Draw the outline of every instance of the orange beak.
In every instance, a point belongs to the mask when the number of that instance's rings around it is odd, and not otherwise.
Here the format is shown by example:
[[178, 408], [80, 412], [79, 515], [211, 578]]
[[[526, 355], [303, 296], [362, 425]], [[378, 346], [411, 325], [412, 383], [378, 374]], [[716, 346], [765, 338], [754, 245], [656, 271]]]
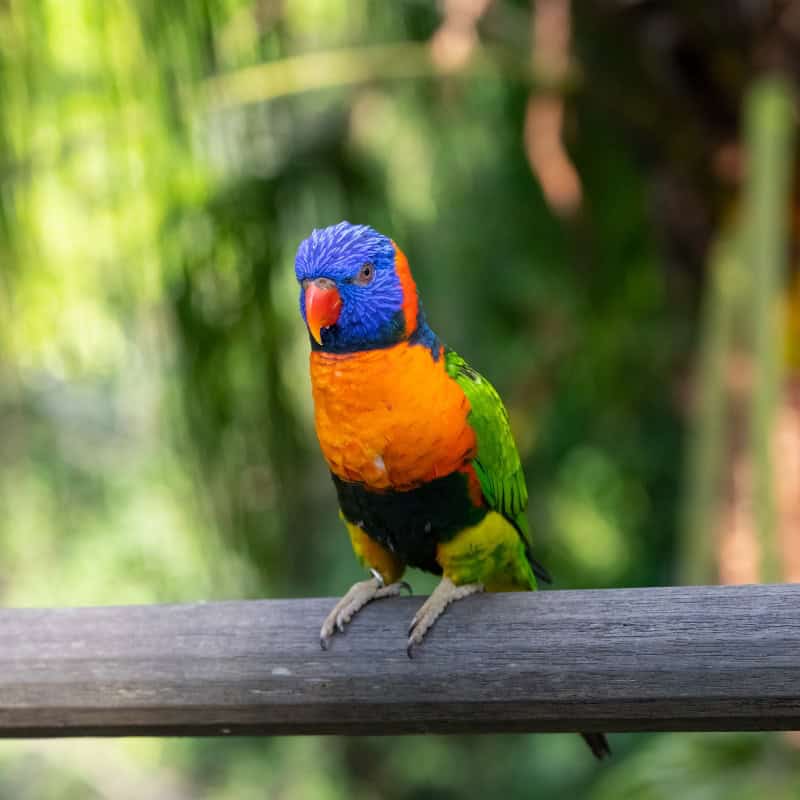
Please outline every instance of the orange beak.
[[305, 291], [305, 302], [306, 318], [309, 330], [315, 341], [321, 345], [321, 330], [336, 323], [339, 317], [342, 305], [341, 296], [331, 280], [323, 278], [319, 278], [308, 285]]

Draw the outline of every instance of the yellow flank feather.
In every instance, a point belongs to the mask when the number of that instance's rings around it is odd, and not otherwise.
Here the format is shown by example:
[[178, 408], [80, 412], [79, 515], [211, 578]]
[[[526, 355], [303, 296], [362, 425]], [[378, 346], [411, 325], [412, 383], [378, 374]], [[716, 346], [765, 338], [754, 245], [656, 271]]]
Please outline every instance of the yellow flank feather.
[[437, 547], [437, 561], [442, 566], [444, 575], [458, 585], [481, 582], [488, 591], [506, 591], [531, 590], [536, 588], [536, 580], [526, 557], [524, 544], [519, 534], [506, 518], [496, 512], [489, 512], [479, 524], [465, 529], [449, 541], [439, 543]]
[[394, 583], [400, 579], [404, 571], [404, 565], [388, 550], [376, 541], [370, 538], [364, 530], [358, 526], [347, 521], [341, 513], [339, 513], [347, 528], [355, 555], [364, 567], [374, 569], [379, 573], [387, 585]]

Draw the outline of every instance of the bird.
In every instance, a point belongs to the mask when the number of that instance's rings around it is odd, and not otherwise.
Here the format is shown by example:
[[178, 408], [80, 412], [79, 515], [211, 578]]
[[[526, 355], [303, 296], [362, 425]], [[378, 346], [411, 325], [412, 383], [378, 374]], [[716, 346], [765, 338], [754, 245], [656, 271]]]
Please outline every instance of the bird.
[[[300, 311], [310, 340], [310, 372], [316, 433], [336, 490], [340, 512], [354, 552], [370, 577], [354, 584], [328, 614], [319, 631], [323, 650], [368, 602], [412, 590], [402, 578], [407, 565], [441, 576], [439, 583], [411, 620], [406, 647], [409, 658], [450, 603], [480, 592], [537, 590], [537, 577], [549, 583], [550, 575], [532, 555], [526, 510], [528, 498], [526, 482], [505, 407], [493, 385], [441, 341], [428, 324], [406, 256], [394, 241], [371, 227], [344, 222], [314, 230], [297, 248], [295, 265]], [[597, 758], [610, 754], [608, 742], [602, 733], [582, 734]]]

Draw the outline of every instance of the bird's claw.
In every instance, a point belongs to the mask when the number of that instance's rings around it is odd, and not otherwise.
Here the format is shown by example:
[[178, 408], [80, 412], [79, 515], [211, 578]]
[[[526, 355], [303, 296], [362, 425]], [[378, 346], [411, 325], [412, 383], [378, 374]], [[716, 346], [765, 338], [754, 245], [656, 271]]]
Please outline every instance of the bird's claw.
[[332, 636], [337, 632], [344, 633], [347, 625], [363, 606], [374, 600], [398, 595], [405, 588], [411, 595], [412, 591], [411, 585], [404, 581], [386, 585], [381, 575], [376, 570], [372, 570], [373, 578], [355, 584], [336, 605], [325, 620], [320, 631], [320, 645], [323, 650], [327, 650]]
[[415, 615], [409, 625], [406, 652], [409, 658], [413, 658], [414, 646], [421, 644], [427, 633], [449, 604], [454, 601], [483, 590], [483, 585], [479, 583], [456, 586], [449, 578], [445, 577]]
[[415, 627], [416, 627], [419, 621], [419, 615], [417, 614], [410, 622], [407, 633], [408, 637], [406, 652], [409, 659], [413, 659], [414, 645], [418, 643], [413, 635]]

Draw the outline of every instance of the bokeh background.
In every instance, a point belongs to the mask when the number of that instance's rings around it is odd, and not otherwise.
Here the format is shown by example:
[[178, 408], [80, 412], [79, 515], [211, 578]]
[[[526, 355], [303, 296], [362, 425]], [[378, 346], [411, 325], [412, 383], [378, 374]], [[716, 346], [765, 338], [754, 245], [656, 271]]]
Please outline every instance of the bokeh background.
[[[795, 91], [800, 72], [800, 3], [759, 0], [683, 4], [634, 0], [442, 0], [1, 0], [0, 22], [0, 599], [4, 605], [72, 605], [339, 594], [361, 576], [336, 513], [334, 495], [313, 435], [307, 367], [308, 340], [297, 313], [293, 252], [309, 230], [345, 219], [374, 225], [406, 249], [436, 331], [496, 384], [508, 406], [530, 486], [535, 551], [563, 588], [800, 579], [800, 291], [796, 263], [800, 208], [795, 203]], [[614, 759], [598, 766], [575, 735], [527, 736], [14, 742], [0, 743], [0, 796], [12, 798], [209, 798], [615, 798], [794, 798], [800, 796], [800, 755], [791, 734], [613, 736]], [[417, 593], [431, 589], [430, 577], [411, 575]]]

